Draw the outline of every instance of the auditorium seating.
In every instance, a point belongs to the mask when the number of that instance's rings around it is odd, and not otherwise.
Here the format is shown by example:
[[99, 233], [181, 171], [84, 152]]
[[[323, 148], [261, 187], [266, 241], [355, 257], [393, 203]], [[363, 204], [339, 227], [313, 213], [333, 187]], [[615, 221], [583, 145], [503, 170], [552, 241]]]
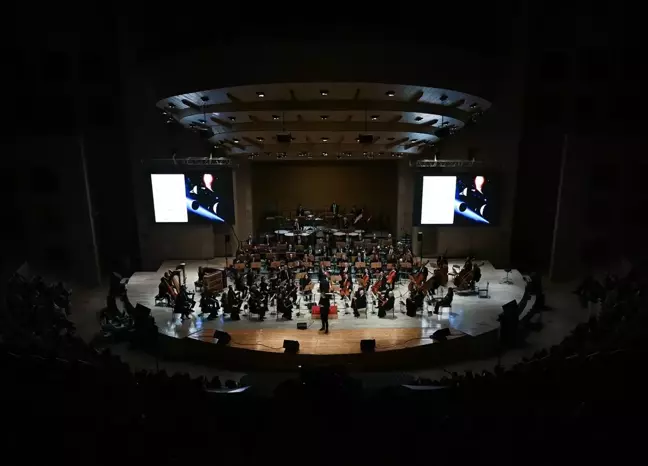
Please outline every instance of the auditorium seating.
[[[158, 371], [134, 370], [108, 350], [100, 353], [74, 335], [74, 327], [56, 303], [62, 288], [50, 287], [39, 279], [29, 280], [14, 276], [8, 287], [8, 308], [2, 315], [0, 358], [7, 418], [17, 426], [21, 418], [34, 417], [24, 438], [35, 443], [54, 438], [57, 431], [85, 439], [96, 433], [96, 443], [88, 441], [86, 448], [99, 448], [108, 461], [138, 452], [150, 459], [168, 454], [168, 450], [150, 442], [173, 438], [175, 452], [198, 448], [183, 435], [190, 432], [219, 433], [216, 437], [205, 438], [205, 455], [211, 440], [222, 445], [227, 436], [229, 448], [241, 439], [231, 433], [246, 432], [245, 440], [274, 445], [275, 433], [294, 432], [312, 421], [327, 432], [325, 439], [330, 442], [331, 434], [347, 427], [355, 432], [352, 437], [338, 436], [340, 441], [379, 440], [384, 432], [394, 428], [405, 441], [420, 435], [433, 440], [444, 451], [456, 452], [463, 445], [517, 445], [529, 452], [532, 445], [544, 445], [538, 456], [551, 452], [553, 437], [596, 436], [602, 428], [608, 438], [625, 430], [635, 415], [643, 412], [646, 385], [643, 369], [648, 331], [645, 296], [633, 278], [632, 284], [621, 282], [614, 302], [607, 301], [599, 318], [576, 327], [560, 344], [538, 352], [508, 369], [496, 366], [492, 371], [453, 373], [437, 381], [419, 379], [415, 385], [440, 388], [436, 390], [414, 390], [398, 384], [375, 391], [363, 387], [359, 379], [348, 374], [344, 368], [302, 368], [300, 374], [288, 375], [269, 398], [253, 389], [235, 395], [236, 382], [225, 381], [225, 391], [220, 380]], [[366, 454], [380, 456], [379, 451], [390, 446], [376, 443]], [[300, 421], [283, 430], [279, 424]], [[252, 454], [243, 447], [239, 455]]]

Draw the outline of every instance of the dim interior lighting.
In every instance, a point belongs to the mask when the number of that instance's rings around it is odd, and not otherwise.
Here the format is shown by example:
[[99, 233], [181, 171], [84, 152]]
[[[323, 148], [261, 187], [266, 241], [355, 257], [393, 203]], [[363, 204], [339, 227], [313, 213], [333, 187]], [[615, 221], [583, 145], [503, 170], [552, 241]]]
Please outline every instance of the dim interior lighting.
[[330, 117], [327, 115], [323, 115], [319, 117], [323, 120], [326, 120]]
[[320, 139], [324, 142], [328, 142], [329, 138], [327, 137], [323, 137]]
[[323, 96], [328, 96], [329, 92], [328, 90], [320, 90], [320, 94]]
[[256, 137], [257, 141], [262, 142], [264, 141], [264, 138], [262, 137], [257, 137], [257, 139]]
[[235, 138], [233, 140], [234, 143], [238, 144], [240, 141], [239, 139]]
[[375, 121], [379, 119], [379, 116], [377, 115], [372, 115], [371, 118], [371, 120]]
[[236, 117], [232, 116], [228, 117], [231, 122], [236, 121]]
[[277, 115], [273, 115], [272, 118], [274, 120], [279, 120], [280, 117]]
[[391, 90], [390, 90], [386, 92], [386, 95], [389, 97], [394, 97], [395, 95], [395, 91]]
[[256, 93], [259, 98], [263, 98], [265, 97], [265, 93], [263, 92], [256, 92]]

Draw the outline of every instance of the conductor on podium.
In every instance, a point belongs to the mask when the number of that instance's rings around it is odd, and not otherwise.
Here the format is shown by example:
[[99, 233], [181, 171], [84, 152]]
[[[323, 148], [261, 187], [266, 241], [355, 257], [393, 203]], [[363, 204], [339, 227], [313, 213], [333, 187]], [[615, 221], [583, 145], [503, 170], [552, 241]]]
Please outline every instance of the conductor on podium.
[[322, 324], [320, 331], [324, 331], [327, 335], [329, 332], [329, 325], [328, 318], [330, 310], [330, 300], [326, 294], [322, 294], [319, 302], [320, 310], [320, 316]]

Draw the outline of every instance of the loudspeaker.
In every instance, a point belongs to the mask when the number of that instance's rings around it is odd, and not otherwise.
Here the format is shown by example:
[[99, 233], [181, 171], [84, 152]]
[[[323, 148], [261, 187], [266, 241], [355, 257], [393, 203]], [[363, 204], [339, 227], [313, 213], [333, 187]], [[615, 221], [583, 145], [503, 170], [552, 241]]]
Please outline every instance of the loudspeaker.
[[365, 339], [361, 341], [360, 345], [362, 353], [363, 352], [374, 352], [375, 350], [376, 344], [375, 339]]
[[308, 329], [307, 328], [307, 323], [305, 322], [298, 322], [297, 325], [297, 329], [304, 330]]
[[216, 344], [219, 345], [228, 345], [231, 340], [231, 335], [226, 332], [218, 330], [215, 330], [214, 333], [213, 338], [217, 339], [218, 340]]
[[225, 243], [228, 244], [230, 243], [230, 236], [231, 235], [227, 234], [225, 236]]
[[418, 242], [422, 242], [423, 238], [423, 234], [420, 230], [417, 234], [417, 238]]
[[284, 350], [285, 348], [285, 353], [288, 353], [295, 354], [299, 352], [299, 348], [300, 346], [298, 341], [292, 340], [284, 340], [283, 345]]
[[431, 335], [431, 339], [435, 341], [445, 341], [450, 334], [450, 329], [448, 328], [443, 328], [438, 330], [437, 330]]

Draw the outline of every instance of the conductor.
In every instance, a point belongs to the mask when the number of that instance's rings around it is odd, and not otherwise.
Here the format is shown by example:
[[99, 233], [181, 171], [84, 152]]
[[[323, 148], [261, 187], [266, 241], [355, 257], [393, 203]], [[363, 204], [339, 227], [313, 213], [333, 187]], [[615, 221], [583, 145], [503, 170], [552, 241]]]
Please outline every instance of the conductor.
[[329, 325], [328, 318], [330, 310], [330, 302], [328, 297], [326, 294], [322, 294], [319, 302], [320, 310], [320, 316], [322, 324], [320, 331], [324, 331], [327, 335], [329, 332]]

